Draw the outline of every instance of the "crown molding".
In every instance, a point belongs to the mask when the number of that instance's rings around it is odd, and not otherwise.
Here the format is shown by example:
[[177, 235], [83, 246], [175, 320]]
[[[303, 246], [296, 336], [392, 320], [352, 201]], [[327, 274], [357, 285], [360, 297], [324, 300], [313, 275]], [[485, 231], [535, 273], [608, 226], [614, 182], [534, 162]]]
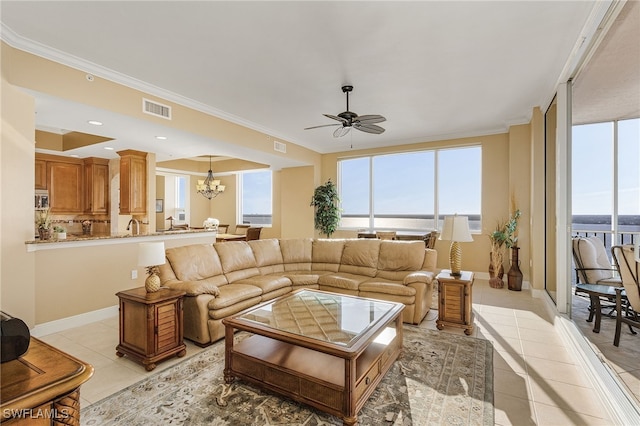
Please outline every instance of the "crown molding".
[[0, 39], [12, 47], [43, 58], [93, 75], [142, 92], [183, 106], [239, 125], [262, 133], [268, 136], [292, 142], [292, 139], [273, 130], [237, 116], [230, 114], [206, 104], [159, 87], [111, 69], [102, 66], [43, 44], [20, 36], [3, 23], [0, 23]]

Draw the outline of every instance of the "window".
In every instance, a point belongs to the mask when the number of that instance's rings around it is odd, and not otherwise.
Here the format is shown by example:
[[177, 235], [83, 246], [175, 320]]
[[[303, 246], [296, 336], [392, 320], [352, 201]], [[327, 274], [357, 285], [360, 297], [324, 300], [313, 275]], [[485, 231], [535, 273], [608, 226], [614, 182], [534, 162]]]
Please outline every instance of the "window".
[[248, 224], [262, 226], [271, 226], [272, 222], [272, 171], [247, 172], [238, 174], [238, 198], [239, 202], [238, 211], [239, 212], [238, 223]]
[[188, 175], [162, 174], [158, 174], [165, 177], [164, 200], [165, 217], [174, 217], [173, 224], [189, 224], [190, 213], [189, 212], [189, 193], [188, 189], [190, 180]]
[[[572, 126], [572, 224], [574, 233], [594, 232], [603, 235], [606, 248], [618, 243], [627, 244], [632, 242], [635, 234], [640, 230], [640, 143], [640, 119], [624, 120]], [[613, 235], [610, 242], [609, 234]]]
[[339, 190], [342, 210], [341, 227], [349, 229], [386, 229], [423, 231], [436, 228], [435, 218], [456, 213], [469, 216], [471, 230], [480, 231], [481, 194], [481, 148], [477, 146], [461, 148], [435, 150], [383, 155], [340, 160], [338, 166]]

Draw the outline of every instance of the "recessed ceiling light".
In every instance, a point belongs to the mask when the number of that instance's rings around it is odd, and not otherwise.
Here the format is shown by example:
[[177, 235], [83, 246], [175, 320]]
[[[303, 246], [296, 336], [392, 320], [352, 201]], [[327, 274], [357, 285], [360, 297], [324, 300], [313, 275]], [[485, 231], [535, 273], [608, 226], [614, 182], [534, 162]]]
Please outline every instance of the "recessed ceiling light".
[[155, 136], [156, 139], [161, 140], [165, 140], [168, 138], [165, 136]]
[[114, 148], [112, 147], [104, 147], [105, 150], [114, 150]]
[[101, 126], [103, 125], [103, 123], [99, 121], [93, 120], [89, 120], [88, 123], [92, 125]]

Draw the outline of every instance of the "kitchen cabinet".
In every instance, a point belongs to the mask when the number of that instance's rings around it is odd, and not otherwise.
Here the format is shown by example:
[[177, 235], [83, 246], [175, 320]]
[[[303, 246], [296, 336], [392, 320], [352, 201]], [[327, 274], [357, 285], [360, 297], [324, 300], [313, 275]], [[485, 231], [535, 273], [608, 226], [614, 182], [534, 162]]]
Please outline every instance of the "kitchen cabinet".
[[47, 173], [47, 187], [49, 192], [50, 212], [61, 214], [78, 214], [83, 213], [83, 166], [82, 162], [67, 162], [47, 161], [46, 167]]
[[109, 188], [109, 169], [108, 160], [94, 157], [89, 157], [84, 160], [84, 207], [85, 213], [94, 214], [108, 214], [110, 197]]
[[45, 160], [37, 159], [35, 161], [35, 189], [46, 190], [47, 188], [47, 181], [46, 162]]
[[118, 151], [120, 158], [120, 214], [146, 214], [147, 210], [147, 163], [146, 159], [147, 153], [133, 150]]

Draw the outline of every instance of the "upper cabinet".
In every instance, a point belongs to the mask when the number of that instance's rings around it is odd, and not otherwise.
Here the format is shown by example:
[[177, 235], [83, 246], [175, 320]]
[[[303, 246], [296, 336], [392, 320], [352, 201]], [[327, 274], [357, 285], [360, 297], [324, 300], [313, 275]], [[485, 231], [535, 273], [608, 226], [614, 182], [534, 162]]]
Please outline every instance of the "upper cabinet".
[[133, 150], [118, 151], [120, 158], [120, 214], [146, 214], [147, 210], [147, 153]]
[[110, 198], [109, 180], [109, 160], [91, 157], [84, 160], [60, 156], [36, 153], [35, 166], [35, 189], [48, 189], [50, 212], [56, 214], [108, 214]]
[[35, 159], [35, 189], [46, 190], [47, 188], [47, 180], [46, 161], [41, 159]]
[[46, 167], [47, 173], [47, 188], [49, 192], [50, 212], [62, 214], [78, 214], [83, 213], [83, 166], [82, 162], [47, 161]]
[[108, 160], [92, 157], [84, 159], [84, 207], [85, 213], [96, 214], [109, 214], [109, 202], [110, 198], [109, 187], [109, 166]]

